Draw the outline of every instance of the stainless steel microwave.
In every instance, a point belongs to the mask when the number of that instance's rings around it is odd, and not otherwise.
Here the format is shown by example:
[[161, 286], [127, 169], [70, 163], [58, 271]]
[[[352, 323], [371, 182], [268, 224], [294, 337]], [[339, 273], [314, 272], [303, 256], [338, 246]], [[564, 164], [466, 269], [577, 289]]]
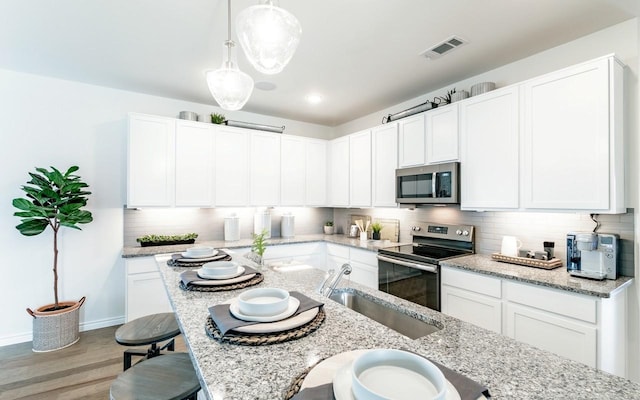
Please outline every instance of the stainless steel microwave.
[[459, 204], [459, 191], [460, 185], [459, 181], [460, 171], [459, 162], [452, 162], [450, 163], [438, 164], [425, 166], [399, 169], [396, 170], [396, 201], [400, 204]]

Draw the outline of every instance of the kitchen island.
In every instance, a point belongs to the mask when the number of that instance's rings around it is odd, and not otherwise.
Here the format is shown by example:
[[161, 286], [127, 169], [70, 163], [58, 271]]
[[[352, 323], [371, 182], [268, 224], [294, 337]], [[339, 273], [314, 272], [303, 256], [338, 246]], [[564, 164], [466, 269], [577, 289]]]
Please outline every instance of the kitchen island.
[[315, 289], [323, 277], [323, 272], [315, 269], [306, 269], [287, 272], [263, 271], [264, 277], [261, 287], [279, 287], [290, 291], [298, 290], [315, 299], [324, 301], [326, 318], [318, 330], [303, 338], [285, 343], [263, 346], [241, 346], [216, 342], [205, 334], [205, 323], [209, 307], [237, 296], [242, 290], [223, 292], [187, 292], [179, 288], [180, 274], [186, 269], [167, 266], [168, 255], [157, 255], [156, 259], [204, 391], [208, 398], [217, 400], [282, 399], [294, 378], [320, 360], [350, 350], [374, 348], [399, 348], [412, 350], [444, 365], [486, 386], [494, 399], [640, 399], [640, 385], [515, 341], [440, 313], [344, 280], [341, 285], [371, 295], [423, 320], [432, 322], [442, 330], [416, 340], [412, 340], [345, 307], [315, 293]]

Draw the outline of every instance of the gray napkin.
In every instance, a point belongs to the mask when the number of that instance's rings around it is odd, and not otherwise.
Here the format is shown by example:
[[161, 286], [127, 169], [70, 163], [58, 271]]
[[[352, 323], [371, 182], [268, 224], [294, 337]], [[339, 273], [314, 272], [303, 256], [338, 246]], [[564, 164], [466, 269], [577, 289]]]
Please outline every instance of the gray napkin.
[[[482, 395], [488, 398], [490, 397], [488, 389], [474, 381], [432, 360], [420, 355], [434, 364], [441, 370], [447, 380], [449, 380], [459, 393], [462, 400], [476, 400]], [[334, 400], [332, 383], [329, 383], [321, 385], [303, 389], [290, 399], [292, 400]]]
[[[258, 324], [261, 322], [245, 321], [236, 318], [230, 313], [230, 304], [221, 304], [209, 307], [209, 312], [212, 319], [215, 323], [223, 336], [230, 330], [240, 327]], [[289, 319], [303, 312], [314, 308], [323, 306], [323, 303], [314, 300], [297, 291], [290, 292], [290, 296], [294, 297], [300, 301], [300, 304], [297, 310]]]
[[[198, 282], [205, 282], [208, 280], [199, 277], [196, 270], [188, 270], [190, 271], [185, 271], [180, 274], [181, 280], [185, 287], [187, 287], [190, 285], [198, 285]], [[238, 276], [242, 276], [259, 273], [258, 271], [248, 266], [244, 265], [245, 270], [243, 274]]]

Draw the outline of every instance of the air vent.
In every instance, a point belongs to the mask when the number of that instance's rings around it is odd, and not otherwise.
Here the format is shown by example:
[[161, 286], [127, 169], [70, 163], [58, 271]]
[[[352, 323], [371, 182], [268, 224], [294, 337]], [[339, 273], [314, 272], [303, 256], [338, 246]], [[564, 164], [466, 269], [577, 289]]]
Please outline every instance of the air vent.
[[450, 52], [455, 49], [468, 43], [467, 41], [457, 36], [452, 36], [444, 41], [435, 45], [419, 54], [429, 59], [435, 59], [440, 57]]

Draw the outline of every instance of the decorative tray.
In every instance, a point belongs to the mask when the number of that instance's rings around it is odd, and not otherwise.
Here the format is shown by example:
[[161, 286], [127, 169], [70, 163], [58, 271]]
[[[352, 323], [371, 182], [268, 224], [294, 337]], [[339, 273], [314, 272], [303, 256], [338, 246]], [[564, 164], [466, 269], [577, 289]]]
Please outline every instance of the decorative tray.
[[522, 257], [515, 257], [503, 255], [499, 253], [493, 253], [491, 256], [493, 260], [513, 264], [544, 269], [550, 270], [563, 266], [562, 260], [555, 258], [548, 260], [544, 260], [534, 259]]

